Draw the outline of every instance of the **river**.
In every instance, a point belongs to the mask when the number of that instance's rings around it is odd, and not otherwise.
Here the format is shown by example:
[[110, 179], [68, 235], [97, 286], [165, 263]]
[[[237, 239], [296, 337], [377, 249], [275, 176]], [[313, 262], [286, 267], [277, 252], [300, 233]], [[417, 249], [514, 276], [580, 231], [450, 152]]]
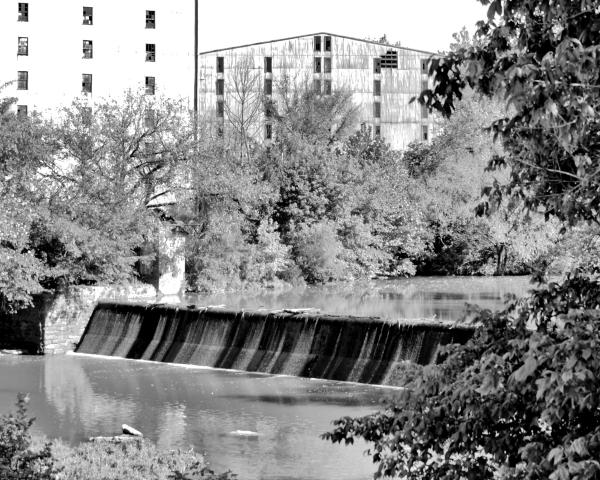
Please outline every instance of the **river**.
[[[362, 454], [367, 446], [360, 443], [351, 447], [330, 444], [320, 439], [319, 435], [331, 428], [331, 420], [346, 415], [363, 415], [376, 410], [384, 400], [394, 397], [395, 389], [348, 383], [222, 371], [120, 359], [77, 355], [30, 357], [0, 356], [0, 414], [10, 410], [19, 391], [31, 393], [31, 414], [37, 417], [33, 431], [76, 444], [91, 436], [119, 434], [121, 423], [127, 423], [139, 429], [162, 448], [193, 448], [205, 454], [216, 471], [230, 469], [239, 475], [239, 479], [368, 479], [375, 469], [370, 458]], [[443, 277], [386, 281], [382, 280], [351, 286], [344, 285], [300, 288], [284, 292], [186, 298], [188, 302], [201, 305], [222, 304], [237, 308], [317, 308], [324, 312], [388, 318], [434, 318], [444, 320], [456, 320], [464, 314], [465, 302], [477, 303], [487, 308], [500, 308], [507, 293], [523, 294], [529, 287], [526, 278], [473, 278]], [[235, 430], [256, 431], [257, 436], [249, 437], [232, 434]]]

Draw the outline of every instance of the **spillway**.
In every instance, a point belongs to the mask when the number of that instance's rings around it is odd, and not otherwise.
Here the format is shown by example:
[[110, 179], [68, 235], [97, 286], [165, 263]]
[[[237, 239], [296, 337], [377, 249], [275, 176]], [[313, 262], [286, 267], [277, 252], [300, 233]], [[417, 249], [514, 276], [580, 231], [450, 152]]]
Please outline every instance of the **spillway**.
[[257, 372], [386, 385], [399, 364], [408, 360], [421, 364], [434, 362], [440, 345], [466, 342], [473, 333], [473, 327], [429, 321], [392, 322], [370, 317], [354, 317], [280, 311], [237, 311], [220, 308], [190, 308], [167, 305], [115, 303], [98, 303], [76, 350], [80, 353], [93, 354]]

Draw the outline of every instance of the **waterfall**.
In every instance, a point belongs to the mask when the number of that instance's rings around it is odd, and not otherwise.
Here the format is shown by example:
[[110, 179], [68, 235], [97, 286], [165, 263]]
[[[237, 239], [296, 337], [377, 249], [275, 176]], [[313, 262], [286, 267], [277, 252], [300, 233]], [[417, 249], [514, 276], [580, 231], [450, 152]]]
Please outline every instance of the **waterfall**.
[[408, 360], [422, 364], [434, 363], [439, 346], [454, 342], [465, 343], [473, 333], [473, 327], [431, 321], [409, 322], [392, 322], [374, 318], [324, 315], [312, 313], [254, 311], [235, 311], [219, 308], [190, 308], [165, 305], [115, 303], [101, 303], [96, 306], [76, 351], [84, 353], [248, 371], [377, 384], [386, 384], [398, 364]]

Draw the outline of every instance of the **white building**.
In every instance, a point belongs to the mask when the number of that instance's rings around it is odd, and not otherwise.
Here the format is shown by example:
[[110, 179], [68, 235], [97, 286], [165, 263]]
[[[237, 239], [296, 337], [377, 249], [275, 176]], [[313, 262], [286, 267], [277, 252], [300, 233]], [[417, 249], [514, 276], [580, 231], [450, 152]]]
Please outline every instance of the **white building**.
[[179, 0], [168, 2], [161, 0], [30, 0], [26, 2], [0, 0], [0, 83], [13, 82], [1, 95], [17, 97], [19, 108], [24, 114], [27, 110], [54, 111], [57, 107], [68, 105], [74, 98], [84, 96], [95, 102], [103, 97], [118, 96], [127, 89], [142, 90], [148, 93], [186, 100], [191, 110], [194, 106], [195, 72], [195, 61], [197, 49], [197, 12], [198, 0]]
[[[231, 103], [240, 101], [240, 83], [244, 84], [262, 95], [270, 96], [277, 103], [277, 83], [285, 77], [302, 81], [308, 80], [321, 95], [328, 95], [335, 89], [346, 89], [352, 92], [353, 101], [360, 106], [360, 122], [371, 126], [374, 134], [383, 136], [395, 149], [403, 149], [411, 142], [417, 140], [429, 140], [435, 133], [435, 124], [433, 116], [416, 102], [410, 103], [411, 99], [428, 86], [427, 70], [428, 60], [433, 53], [322, 32], [199, 53], [199, 112], [213, 121], [221, 131], [227, 132], [227, 113], [232, 110]], [[272, 131], [269, 121], [261, 112], [262, 130], [260, 136], [267, 139], [271, 137]]]

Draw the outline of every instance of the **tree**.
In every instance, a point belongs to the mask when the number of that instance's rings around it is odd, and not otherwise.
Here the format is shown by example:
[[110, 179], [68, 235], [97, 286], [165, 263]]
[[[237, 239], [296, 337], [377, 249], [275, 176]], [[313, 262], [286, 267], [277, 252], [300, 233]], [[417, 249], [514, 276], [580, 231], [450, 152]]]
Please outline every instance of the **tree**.
[[[576, 270], [559, 283], [549, 283], [533, 291], [530, 297], [496, 314], [480, 310], [477, 320], [481, 325], [467, 345], [446, 348], [440, 365], [408, 367], [405, 378], [407, 387], [385, 411], [357, 419], [338, 419], [335, 430], [325, 435], [330, 440], [350, 443], [358, 436], [372, 443], [373, 460], [379, 464], [377, 475], [397, 475], [419, 479], [476, 478], [481, 479], [596, 479], [600, 477], [600, 398], [598, 394], [600, 327], [599, 316], [600, 280], [598, 268], [588, 265], [586, 271]], [[526, 208], [559, 218], [567, 226], [581, 220], [597, 223], [598, 182], [597, 121], [599, 63], [597, 53], [600, 31], [599, 5], [596, 1], [482, 0], [489, 7], [488, 20], [478, 23], [477, 43], [432, 60], [430, 73], [434, 75], [434, 88], [421, 94], [420, 99], [449, 117], [466, 84], [485, 95], [503, 95], [510, 105], [504, 116], [492, 124], [492, 130], [502, 141], [504, 151], [492, 160], [493, 168], [506, 163], [511, 168], [507, 185], [497, 184], [484, 191], [486, 198], [481, 214], [502, 206], [505, 199], [522, 202]]]

